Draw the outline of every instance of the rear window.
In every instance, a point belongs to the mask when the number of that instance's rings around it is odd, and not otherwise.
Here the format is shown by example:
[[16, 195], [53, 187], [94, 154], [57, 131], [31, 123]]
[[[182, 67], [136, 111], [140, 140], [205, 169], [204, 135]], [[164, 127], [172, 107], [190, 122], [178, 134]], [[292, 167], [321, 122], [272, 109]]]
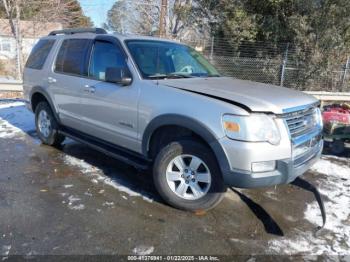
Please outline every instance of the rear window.
[[57, 72], [59, 72], [76, 75], [82, 75], [87, 76], [87, 67], [89, 48], [92, 40], [84, 39], [70, 39], [68, 40], [64, 40], [58, 53], [56, 61], [55, 70]]
[[42, 69], [47, 58], [55, 42], [55, 40], [40, 40], [34, 47], [27, 61], [26, 66], [28, 68], [40, 70]]

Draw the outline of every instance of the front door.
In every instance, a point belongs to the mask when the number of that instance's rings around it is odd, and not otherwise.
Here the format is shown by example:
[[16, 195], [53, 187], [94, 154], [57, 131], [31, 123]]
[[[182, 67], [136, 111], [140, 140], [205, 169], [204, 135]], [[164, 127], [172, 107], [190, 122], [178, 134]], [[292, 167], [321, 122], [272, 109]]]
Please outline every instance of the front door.
[[89, 78], [85, 83], [81, 104], [82, 107], [84, 126], [88, 127], [84, 131], [91, 135], [120, 146], [129, 148], [137, 151], [138, 147], [137, 136], [137, 112], [139, 92], [139, 88], [134, 84], [128, 86], [124, 86], [113, 83], [105, 82], [105, 76], [106, 68], [113, 67], [127, 67], [126, 58], [123, 51], [119, 45], [111, 41], [101, 40], [95, 40], [90, 57], [89, 74]]

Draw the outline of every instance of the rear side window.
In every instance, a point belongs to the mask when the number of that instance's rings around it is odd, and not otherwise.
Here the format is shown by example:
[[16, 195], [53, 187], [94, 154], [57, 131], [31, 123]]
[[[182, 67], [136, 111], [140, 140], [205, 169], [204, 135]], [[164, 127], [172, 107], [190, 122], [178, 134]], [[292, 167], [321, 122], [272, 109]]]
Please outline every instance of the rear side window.
[[55, 40], [40, 40], [34, 47], [29, 57], [25, 66], [28, 68], [40, 70], [42, 69], [47, 58], [55, 42]]
[[70, 74], [87, 76], [87, 67], [89, 48], [92, 40], [84, 39], [67, 39], [69, 40], [64, 40], [61, 46], [56, 59], [55, 71]]

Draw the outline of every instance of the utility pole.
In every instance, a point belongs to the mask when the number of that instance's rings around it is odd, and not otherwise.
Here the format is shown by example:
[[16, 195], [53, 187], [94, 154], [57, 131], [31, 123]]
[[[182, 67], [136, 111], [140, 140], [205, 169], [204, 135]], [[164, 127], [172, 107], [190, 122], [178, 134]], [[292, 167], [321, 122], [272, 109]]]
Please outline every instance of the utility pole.
[[211, 38], [211, 43], [210, 54], [209, 59], [210, 57], [210, 62], [214, 61], [213, 60], [214, 46], [214, 34]]
[[166, 0], [161, 0], [160, 16], [159, 27], [159, 35], [160, 37], [164, 37], [166, 34], [166, 23], [167, 9], [168, 1]]
[[344, 71], [342, 79], [341, 87], [341, 91], [342, 91], [346, 88], [345, 87], [344, 88], [347, 76], [348, 71], [350, 67], [350, 57], [348, 57], [344, 68]]
[[283, 86], [285, 78], [285, 73], [286, 67], [288, 60], [288, 55], [289, 43], [287, 43], [285, 52], [281, 68], [280, 82], [280, 86]]

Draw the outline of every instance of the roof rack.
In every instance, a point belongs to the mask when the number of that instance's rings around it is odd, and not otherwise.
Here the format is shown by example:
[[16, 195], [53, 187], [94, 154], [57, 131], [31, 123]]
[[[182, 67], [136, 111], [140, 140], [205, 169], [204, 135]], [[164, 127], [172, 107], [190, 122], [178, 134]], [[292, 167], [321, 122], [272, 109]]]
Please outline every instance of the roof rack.
[[105, 30], [101, 28], [72, 28], [74, 29], [70, 29], [56, 30], [49, 33], [50, 36], [61, 34], [65, 34], [65, 35], [69, 34], [86, 33], [104, 34], [107, 34], [106, 30]]

